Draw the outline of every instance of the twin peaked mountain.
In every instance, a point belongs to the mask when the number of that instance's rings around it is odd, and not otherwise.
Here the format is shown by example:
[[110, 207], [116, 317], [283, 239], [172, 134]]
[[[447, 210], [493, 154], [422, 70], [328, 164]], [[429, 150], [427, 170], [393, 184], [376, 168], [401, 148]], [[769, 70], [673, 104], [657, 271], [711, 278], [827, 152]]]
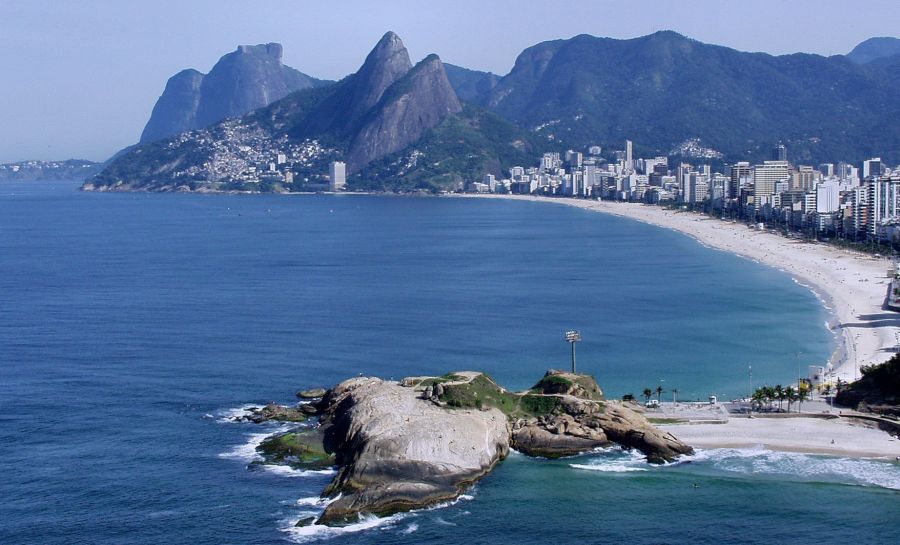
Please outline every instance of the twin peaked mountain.
[[292, 132], [297, 137], [315, 137], [326, 135], [347, 143], [347, 165], [350, 172], [358, 171], [374, 160], [403, 149], [420, 138], [426, 131], [439, 124], [448, 114], [461, 112], [462, 108], [437, 55], [430, 55], [413, 67], [408, 53], [399, 37], [392, 32], [387, 32], [368, 56], [359, 71], [337, 84], [335, 89], [319, 105], [297, 119]]
[[489, 173], [500, 174], [513, 165], [531, 165], [541, 153], [583, 148], [591, 145], [614, 146], [632, 138], [640, 156], [673, 155], [673, 160], [696, 160], [678, 145], [696, 137], [723, 154], [725, 162], [768, 159], [772, 144], [784, 142], [795, 164], [862, 160], [878, 156], [888, 163], [900, 162], [900, 41], [887, 38], [868, 40], [848, 55], [823, 56], [800, 53], [780, 56], [744, 52], [696, 41], [668, 30], [625, 41], [584, 35], [539, 43], [522, 51], [509, 74], [501, 76], [445, 65], [434, 55], [413, 66], [399, 37], [387, 32], [356, 73], [336, 83], [315, 80], [282, 65], [280, 45], [244, 46], [224, 57], [207, 75], [188, 70], [172, 78], [156, 107], [139, 146], [121, 152], [84, 189], [304, 191], [320, 188], [331, 160], [347, 162], [351, 187], [376, 190], [451, 189]]
[[[407, 155], [396, 155], [414, 144], [428, 149], [433, 160], [443, 142], [436, 129], [453, 117], [450, 139], [461, 136], [466, 142], [463, 157], [476, 156], [477, 160], [461, 167], [466, 174], [476, 176], [479, 171], [500, 165], [495, 141], [477, 134], [482, 124], [509, 136], [506, 155], [522, 147], [515, 136], [516, 129], [488, 113], [473, 107], [464, 108], [449, 81], [441, 60], [432, 54], [413, 66], [405, 46], [396, 34], [388, 32], [380, 40], [357, 72], [334, 84], [311, 86], [243, 116], [138, 146], [116, 157], [102, 173], [87, 182], [84, 189], [211, 190], [249, 189], [239, 180], [259, 155], [288, 152], [292, 159], [292, 174], [299, 172], [305, 181], [318, 181], [330, 160], [344, 160], [351, 175], [367, 168], [366, 177], [375, 188], [384, 188], [379, 181], [409, 174], [419, 151], [413, 152], [412, 166]], [[424, 180], [443, 175], [461, 181], [460, 165], [444, 165], [409, 178], [410, 189]], [[254, 154], [245, 152], [250, 147], [263, 154]], [[422, 141], [427, 133], [432, 137], [431, 143]], [[387, 160], [373, 168], [373, 162]]]

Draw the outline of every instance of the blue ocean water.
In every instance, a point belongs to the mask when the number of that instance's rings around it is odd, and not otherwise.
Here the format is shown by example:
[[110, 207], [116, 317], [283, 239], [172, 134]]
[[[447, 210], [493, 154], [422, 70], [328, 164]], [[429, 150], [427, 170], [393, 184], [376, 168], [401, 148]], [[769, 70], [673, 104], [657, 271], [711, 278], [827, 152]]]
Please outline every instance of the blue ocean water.
[[797, 375], [796, 351], [804, 364], [826, 360], [834, 346], [824, 310], [813, 294], [781, 272], [700, 245], [681, 234], [560, 205], [485, 200], [359, 196], [247, 196], [78, 193], [73, 183], [0, 185], [0, 527], [0, 543], [274, 543], [328, 540], [332, 543], [524, 543], [565, 542], [702, 543], [779, 541], [889, 543], [900, 534], [900, 467], [888, 463], [754, 451], [702, 451], [689, 464], [655, 468], [618, 449], [551, 463], [513, 455], [455, 505], [324, 533], [289, 528], [305, 512], [316, 511], [315, 497], [331, 477], [255, 466], [253, 445], [279, 428], [230, 423], [226, 416], [248, 404], [291, 400], [297, 388], [328, 385], [361, 373], [389, 378], [462, 369], [483, 369], [511, 388], [529, 387], [547, 368], [569, 365], [563, 331], [578, 327], [585, 339], [578, 347], [579, 370], [592, 373], [611, 397], [655, 387], [678, 388], [680, 399], [744, 396], [748, 388], [747, 366], [752, 364], [754, 383], [788, 383]]

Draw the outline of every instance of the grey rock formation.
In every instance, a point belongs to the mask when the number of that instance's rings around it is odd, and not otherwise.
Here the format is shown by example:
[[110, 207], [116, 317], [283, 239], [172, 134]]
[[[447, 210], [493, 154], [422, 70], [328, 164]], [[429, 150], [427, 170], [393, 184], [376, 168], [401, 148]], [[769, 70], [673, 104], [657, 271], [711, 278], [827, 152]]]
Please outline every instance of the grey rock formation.
[[409, 72], [412, 66], [407, 50], [398, 36], [392, 32], [387, 32], [371, 51], [358, 71], [339, 82], [335, 91], [318, 106], [301, 124], [300, 132], [309, 135], [327, 134], [337, 138], [351, 138], [357, 131], [361, 120], [381, 99], [387, 89]]
[[327, 390], [323, 388], [311, 388], [309, 389], [301, 390], [296, 393], [296, 397], [303, 399], [315, 399], [323, 397], [326, 394]]
[[258, 45], [241, 45], [237, 50], [222, 57], [207, 75], [192, 69], [185, 70], [170, 78], [163, 93], [160, 97], [142, 134], [140, 142], [147, 143], [187, 131], [207, 126], [227, 118], [240, 116], [278, 100], [292, 92], [326, 83], [306, 75], [282, 64], [282, 45], [275, 43]]
[[196, 117], [201, 95], [200, 87], [204, 77], [199, 71], [192, 69], [186, 69], [169, 78], [164, 91], [154, 106], [151, 116], [144, 129], [140, 139], [141, 143], [151, 142], [172, 135], [187, 131], [196, 128]]
[[367, 115], [348, 152], [348, 171], [356, 171], [372, 161], [403, 149], [423, 136], [425, 132], [440, 123], [447, 115], [461, 111], [461, 105], [448, 80], [441, 61], [437, 55], [429, 55], [402, 78], [386, 90], [382, 98]]
[[236, 418], [239, 420], [245, 420], [256, 423], [261, 423], [269, 421], [298, 422], [306, 421], [309, 415], [300, 408], [296, 408], [279, 405], [274, 403], [270, 403], [260, 408], [253, 408], [249, 409], [249, 415]]
[[345, 381], [329, 392], [325, 399], [322, 420], [326, 450], [335, 453], [340, 471], [324, 493], [339, 498], [329, 504], [319, 520], [319, 524], [340, 524], [355, 520], [361, 514], [387, 515], [400, 511], [431, 505], [457, 497], [466, 486], [488, 473], [494, 465], [509, 453], [509, 434], [506, 416], [498, 410], [447, 410], [420, 398], [418, 390], [395, 383], [364, 377]]
[[551, 414], [529, 419], [521, 419], [513, 424], [512, 447], [521, 452], [532, 456], [555, 457], [573, 455], [615, 442], [625, 447], [639, 450], [646, 455], [649, 462], [656, 463], [671, 461], [679, 455], [692, 453], [692, 449], [669, 433], [656, 428], [641, 414], [617, 402], [599, 402], [567, 395], [558, 395], [560, 402], [557, 409]]

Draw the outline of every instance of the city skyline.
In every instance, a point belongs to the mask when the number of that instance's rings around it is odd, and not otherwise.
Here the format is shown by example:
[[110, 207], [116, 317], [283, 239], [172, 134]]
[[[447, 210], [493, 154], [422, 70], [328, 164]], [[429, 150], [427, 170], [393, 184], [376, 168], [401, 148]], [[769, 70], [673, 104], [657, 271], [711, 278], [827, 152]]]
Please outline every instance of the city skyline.
[[[505, 75], [523, 49], [540, 42], [583, 34], [628, 39], [668, 28], [697, 40], [742, 50], [780, 54], [804, 52], [826, 55], [844, 54], [865, 38], [895, 34], [900, 17], [888, 2], [872, 2], [864, 10], [849, 2], [830, 4], [826, 10], [812, 2], [801, 2], [778, 8], [779, 18], [769, 16], [774, 2], [724, 6], [713, 2], [695, 2], [692, 9], [653, 0], [626, 6], [610, 2], [534, 3], [523, 5], [500, 2], [488, 6], [460, 3], [422, 10], [407, 2], [389, 2], [374, 12], [355, 4], [339, 11], [324, 3], [269, 2], [262, 8], [234, 2], [144, 3], [83, 2], [63, 4], [11, 1], [0, 7], [0, 20], [11, 21], [0, 35], [0, 65], [15, 75], [0, 92], [0, 162], [78, 158], [101, 160], [135, 141], [168, 77], [185, 67], [207, 72], [217, 59], [240, 44], [282, 42], [285, 63], [318, 78], [338, 79], [352, 72], [359, 57], [384, 30], [393, 30], [406, 37], [412, 59], [436, 52], [448, 63]], [[822, 29], [813, 42], [795, 31], [798, 25]], [[735, 28], [753, 28], [764, 22], [770, 33], [733, 32]], [[547, 24], [546, 15], [557, 15], [561, 24]]]

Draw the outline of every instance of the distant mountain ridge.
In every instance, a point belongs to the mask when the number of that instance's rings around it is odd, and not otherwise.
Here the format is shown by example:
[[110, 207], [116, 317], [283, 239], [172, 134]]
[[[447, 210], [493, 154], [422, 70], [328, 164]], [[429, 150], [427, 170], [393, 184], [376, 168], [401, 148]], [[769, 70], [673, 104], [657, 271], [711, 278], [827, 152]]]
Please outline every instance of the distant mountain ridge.
[[874, 37], [864, 41], [859, 44], [850, 52], [845, 56], [850, 60], [858, 64], [866, 64], [876, 60], [900, 55], [900, 39], [893, 37]]
[[607, 145], [633, 139], [641, 153], [662, 154], [678, 142], [697, 137], [725, 153], [727, 159], [748, 158], [755, 161], [765, 158], [772, 144], [782, 141], [788, 145], [793, 159], [800, 161], [861, 160], [873, 154], [890, 156], [892, 161], [900, 161], [900, 125], [894, 121], [900, 113], [900, 90], [879, 71], [852, 63], [844, 56], [827, 57], [805, 54], [775, 56], [759, 53], [747, 53], [690, 39], [671, 31], [662, 31], [644, 37], [622, 40], [581, 35], [570, 39], [544, 42], [523, 50], [512, 70], [489, 91], [475, 100], [504, 117], [576, 150], [595, 143]]
[[[450, 83], [440, 58], [432, 54], [413, 66], [404, 45], [397, 35], [388, 31], [378, 43], [357, 72], [333, 84], [298, 91], [238, 119], [230, 119], [197, 130], [135, 147], [118, 156], [99, 174], [85, 183], [85, 190], [190, 190], [207, 191], [240, 189], [267, 190], [301, 190], [305, 183], [321, 183], [330, 161], [343, 159], [356, 187], [366, 186], [369, 180], [390, 178], [395, 186], [433, 190], [458, 186], [465, 176], [479, 176], [487, 170], [498, 174], [516, 162], [530, 161], [529, 153], [538, 152], [529, 135], [475, 106], [463, 107]], [[464, 163], [457, 162], [453, 155], [461, 149], [467, 150]], [[427, 160], [419, 161], [423, 152], [416, 148], [420, 143], [428, 145]], [[440, 185], [432, 185], [432, 179], [441, 179]], [[270, 168], [287, 162], [289, 167]], [[287, 178], [302, 180], [296, 184]]]
[[103, 165], [92, 161], [75, 159], [60, 161], [49, 161], [31, 160], [0, 164], [0, 182], [21, 181], [71, 181], [82, 180], [99, 172]]
[[171, 77], [153, 109], [151, 116], [142, 133], [139, 143], [147, 143], [188, 131], [205, 127], [227, 118], [237, 117], [281, 99], [289, 93], [330, 83], [311, 77], [283, 64], [282, 59], [283, 48], [278, 42], [258, 45], [243, 45], [220, 59], [206, 75], [192, 69], [183, 70]]
[[[723, 161], [768, 159], [772, 144], [785, 142], [793, 162], [858, 161], [877, 155], [889, 163], [900, 162], [900, 75], [900, 57], [883, 57], [858, 65], [847, 57], [800, 54], [778, 56], [743, 52], [692, 40], [669, 30], [624, 41], [585, 35], [535, 44], [522, 52], [509, 74], [502, 76], [445, 65], [433, 54], [413, 66], [402, 40], [390, 31], [383, 36], [357, 72], [333, 84], [319, 83], [245, 114], [124, 151], [84, 186], [88, 189], [295, 190], [327, 181], [328, 162], [345, 160], [351, 188], [391, 189], [453, 189], [486, 173], [501, 175], [512, 165], [532, 165], [541, 152], [580, 149], [596, 143], [608, 148], [633, 139], [638, 156], [676, 154], [701, 141], [706, 155]], [[177, 119], [197, 119], [201, 102], [189, 100], [210, 76], [187, 70], [170, 79], [166, 95], [188, 112]], [[260, 63], [260, 73], [280, 65], [280, 50], [256, 45], [252, 51], [234, 52], [278, 59]], [[288, 167], [271, 168], [282, 156], [287, 157]]]

